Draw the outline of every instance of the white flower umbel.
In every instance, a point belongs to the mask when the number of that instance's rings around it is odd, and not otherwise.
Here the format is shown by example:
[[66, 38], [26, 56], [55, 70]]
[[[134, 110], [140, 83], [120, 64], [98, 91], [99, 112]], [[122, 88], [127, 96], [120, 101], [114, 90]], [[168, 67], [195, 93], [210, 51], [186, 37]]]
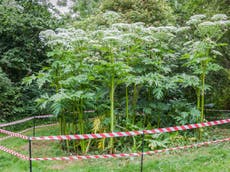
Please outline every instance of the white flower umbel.
[[191, 19], [185, 23], [188, 25], [195, 25], [200, 23], [202, 21], [200, 20], [195, 19]]
[[106, 37], [105, 37], [102, 39], [105, 43], [110, 44], [115, 44], [113, 43], [117, 44], [122, 43], [122, 37], [118, 36], [108, 36]]
[[154, 43], [156, 40], [154, 37], [150, 36], [145, 36], [141, 38], [145, 43]]
[[200, 27], [205, 27], [216, 26], [216, 23], [208, 21], [204, 22], [203, 22], [198, 25]]
[[120, 35], [122, 32], [116, 29], [107, 29], [103, 30], [103, 35], [106, 36], [111, 36]]
[[59, 28], [55, 29], [55, 32], [59, 33], [63, 33], [67, 32], [67, 29], [63, 28]]
[[50, 40], [54, 39], [54, 38], [56, 34], [53, 30], [44, 30], [46, 31], [41, 31], [39, 34], [39, 39], [43, 42], [45, 43], [46, 42]]
[[185, 33], [191, 29], [191, 28], [187, 26], [188, 27], [181, 27], [177, 28], [176, 33]]
[[139, 36], [137, 34], [133, 33], [124, 33], [125, 34], [121, 35], [123, 40], [124, 39], [131, 39], [129, 40], [133, 39], [137, 39]]
[[132, 26], [131, 24], [123, 23], [116, 23], [112, 25], [112, 29], [117, 29], [121, 31], [130, 31]]
[[147, 33], [151, 33], [149, 34], [154, 33], [158, 31], [157, 27], [150, 26], [152, 27], [149, 27], [145, 29]]
[[160, 32], [170, 32], [175, 33], [177, 30], [178, 29], [174, 26], [160, 26], [162, 27], [157, 27], [157, 31]]
[[206, 16], [202, 14], [198, 14], [200, 15], [195, 15], [190, 17], [190, 20], [185, 23], [188, 25], [194, 25], [198, 24], [202, 22], [202, 20], [206, 18]]
[[136, 23], [130, 24], [131, 30], [132, 32], [139, 33], [143, 33], [144, 32], [146, 28], [144, 27], [144, 23], [140, 22], [138, 22]]
[[224, 21], [219, 21], [213, 22], [208, 21], [201, 23], [198, 25], [199, 33], [204, 36], [204, 35], [208, 36], [207, 35], [211, 38], [219, 39], [220, 34], [221, 36], [224, 31], [228, 26], [228, 22]]
[[142, 22], [138, 22], [134, 23], [131, 25], [135, 26], [139, 27], [137, 26], [142, 27], [146, 24]]
[[202, 14], [197, 14], [199, 15], [194, 15], [190, 17], [190, 20], [202, 20], [206, 18], [206, 15]]
[[94, 31], [90, 33], [90, 37], [93, 39], [101, 38], [104, 37], [104, 31], [102, 30], [97, 30], [95, 31]]
[[[57, 28], [54, 32], [53, 30], [49, 30], [41, 32], [39, 36], [42, 41], [48, 46], [54, 48], [68, 49], [73, 49], [79, 46], [88, 46], [93, 48], [91, 49], [99, 49], [103, 46], [115, 47], [122, 50], [135, 44], [138, 42], [141, 42], [151, 44], [160, 40], [171, 40], [176, 35], [172, 34], [177, 32], [177, 27], [172, 26], [158, 27], [159, 28], [153, 27], [145, 27], [144, 23], [139, 22], [139, 23], [128, 24], [126, 23], [119, 23], [113, 24], [109, 27], [100, 29], [95, 31], [85, 31], [80, 29], [70, 28]], [[113, 15], [115, 12], [106, 12]]]
[[230, 20], [221, 20], [219, 21], [218, 21], [213, 22], [219, 26], [230, 26]]
[[88, 41], [88, 37], [86, 36], [86, 32], [80, 29], [68, 28], [67, 29], [63, 28], [58, 28], [54, 31], [52, 30], [48, 30], [40, 32], [39, 37], [41, 41], [45, 43], [45, 45], [46, 45], [53, 48], [56, 47], [62, 48], [65, 49], [73, 49], [74, 46], [79, 45], [83, 43]]
[[223, 14], [218, 14], [214, 15], [211, 19], [213, 21], [223, 20], [227, 20], [228, 19], [227, 15]]

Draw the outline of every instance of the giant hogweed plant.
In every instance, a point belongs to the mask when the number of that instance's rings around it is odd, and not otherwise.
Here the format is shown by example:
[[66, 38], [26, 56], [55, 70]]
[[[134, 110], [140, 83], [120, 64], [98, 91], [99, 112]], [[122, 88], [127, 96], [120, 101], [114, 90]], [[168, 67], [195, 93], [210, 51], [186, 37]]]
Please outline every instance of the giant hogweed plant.
[[[143, 120], [141, 128], [154, 125], [152, 121], [156, 117], [151, 114], [156, 107], [151, 105], [153, 102], [167, 100], [169, 96], [175, 95], [174, 92], [181, 88], [181, 84], [185, 87], [197, 87], [198, 83], [194, 83], [187, 79], [187, 75], [173, 72], [178, 68], [178, 62], [179, 53], [176, 52], [180, 47], [176, 44], [178, 33], [188, 32], [192, 27], [175, 27], [171, 26], [159, 27], [147, 27], [142, 23], [135, 23], [131, 24], [123, 23], [110, 23], [109, 27], [101, 28], [94, 30], [84, 30], [71, 28], [51, 30], [44, 31], [40, 33], [40, 38], [44, 44], [52, 49], [48, 54], [52, 65], [46, 67], [36, 75], [26, 79], [28, 83], [32, 80], [36, 80], [40, 87], [51, 87], [53, 91], [38, 99], [38, 101], [42, 107], [51, 107], [60, 120], [61, 129], [61, 133], [67, 134], [68, 132], [73, 133], [95, 132], [95, 127], [90, 126], [90, 122], [84, 119], [85, 114], [84, 110], [91, 108], [96, 110], [95, 116], [107, 116], [102, 119], [109, 122], [109, 128], [99, 127], [106, 131], [114, 132], [118, 123], [116, 117], [119, 113], [125, 113], [125, 124], [123, 127], [133, 126]], [[69, 150], [73, 145], [74, 151], [78, 151], [78, 145], [83, 153], [86, 153], [89, 149], [90, 144], [94, 145], [95, 141], [81, 141], [80, 145], [75, 142], [70, 144], [67, 140], [66, 145]], [[106, 143], [111, 153], [115, 150], [113, 137], [109, 142], [103, 140], [103, 147]], [[158, 128], [163, 120], [163, 114], [158, 114], [157, 119]], [[140, 117], [136, 111], [139, 111], [146, 115]], [[190, 44], [184, 44], [188, 48]], [[132, 139], [135, 145], [136, 140]], [[119, 110], [118, 107], [126, 111]], [[188, 65], [192, 67], [197, 65]], [[125, 103], [122, 102], [125, 98]]]
[[196, 88], [197, 102], [197, 107], [201, 112], [200, 119], [202, 123], [205, 118], [204, 110], [205, 98], [205, 93], [210, 87], [205, 82], [207, 76], [210, 72], [215, 71], [213, 72], [220, 70], [221, 68], [215, 61], [216, 56], [221, 56], [221, 54], [218, 50], [218, 47], [226, 45], [223, 43], [218, 42], [223, 36], [226, 31], [230, 29], [230, 21], [228, 20], [226, 15], [222, 14], [215, 14], [210, 20], [204, 15], [196, 15], [191, 17], [187, 23], [190, 27], [190, 31], [186, 33], [189, 35], [190, 40], [184, 43], [185, 46], [184, 51], [187, 53], [181, 58], [187, 60], [184, 65], [190, 69], [194, 75], [198, 76], [199, 80], [199, 83]]

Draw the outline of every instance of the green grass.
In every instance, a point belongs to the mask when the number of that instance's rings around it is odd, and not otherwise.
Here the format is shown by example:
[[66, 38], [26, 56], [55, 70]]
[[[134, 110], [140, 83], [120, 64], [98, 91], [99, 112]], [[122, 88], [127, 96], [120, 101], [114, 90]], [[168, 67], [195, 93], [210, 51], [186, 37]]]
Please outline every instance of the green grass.
[[[144, 157], [144, 172], [215, 172], [230, 172], [230, 146], [229, 142], [221, 143], [222, 144], [213, 145], [196, 149], [196, 148], [186, 150], [153, 155]], [[131, 172], [140, 171], [140, 156], [135, 158], [106, 159], [90, 160], [68, 161], [39, 161], [33, 162], [33, 171], [36, 172], [107, 172]], [[25, 172], [29, 171], [29, 162], [21, 160], [0, 150], [0, 172]], [[36, 157], [47, 157], [64, 156], [68, 154], [60, 150], [58, 142], [38, 141], [33, 141], [33, 155]], [[0, 144], [24, 154], [28, 155], [28, 145], [27, 141], [16, 138], [11, 138], [4, 141], [1, 141]], [[54, 127], [50, 127], [49, 129], [37, 129], [37, 135], [52, 135], [58, 132], [58, 129]], [[229, 137], [229, 129], [225, 129], [223, 134], [225, 138]], [[219, 130], [214, 133], [221, 134]], [[31, 135], [31, 132], [28, 132], [27, 135]]]

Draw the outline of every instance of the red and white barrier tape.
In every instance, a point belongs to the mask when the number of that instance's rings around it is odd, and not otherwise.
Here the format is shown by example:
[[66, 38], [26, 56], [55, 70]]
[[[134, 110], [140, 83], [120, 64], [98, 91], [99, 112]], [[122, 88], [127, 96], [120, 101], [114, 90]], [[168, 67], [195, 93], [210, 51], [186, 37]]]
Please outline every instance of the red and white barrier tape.
[[54, 115], [43, 115], [39, 116], [36, 116], [27, 118], [20, 120], [15, 121], [13, 122], [2, 124], [0, 124], [0, 127], [3, 127], [10, 126], [22, 123], [32, 120], [35, 118], [37, 119], [46, 118], [54, 117]]
[[[63, 161], [68, 160], [74, 160], [91, 159], [99, 159], [114, 158], [131, 157], [140, 156], [143, 154], [140, 152], [138, 153], [129, 153], [113, 154], [99, 155], [95, 155], [77, 156], [62, 157], [40, 158], [31, 158], [32, 161], [38, 161], [55, 160], [59, 160]], [[211, 144], [219, 143], [223, 142], [230, 141], [230, 138], [226, 138], [226, 139], [211, 141], [200, 143], [184, 146], [180, 146], [172, 148], [169, 148], [161, 150], [157, 150], [145, 152], [144, 151], [143, 155], [150, 155], [158, 153], [161, 153], [169, 151], [179, 150], [191, 148], [195, 147], [199, 147]]]
[[185, 125], [181, 126], [172, 127], [155, 129], [151, 130], [137, 131], [117, 132], [107, 133], [89, 134], [77, 135], [68, 135], [50, 136], [32, 137], [29, 138], [32, 140], [71, 140], [73, 139], [78, 140], [87, 139], [104, 138], [119, 137], [134, 136], [144, 134], [142, 133], [149, 134], [161, 133], [170, 132], [179, 131], [192, 129], [210, 126], [213, 126], [223, 124], [230, 123], [230, 119], [225, 119], [227, 120], [221, 120], [208, 122], [202, 123]]
[[[131, 157], [140, 156], [143, 154], [140, 152], [138, 153], [127, 153], [115, 154], [97, 155], [76, 156], [63, 157], [39, 158], [31, 158], [30, 160], [34, 161], [57, 160], [62, 160], [60, 161], [69, 160], [73, 160], [92, 159], [99, 159], [114, 158]], [[161, 153], [169, 151], [180, 150], [196, 147], [199, 147], [211, 144], [214, 144], [223, 142], [230, 141], [230, 138], [226, 138], [226, 139], [211, 141], [200, 143], [184, 146], [180, 146], [172, 148], [169, 148], [161, 150], [157, 150], [145, 152], [144, 151], [143, 155], [150, 155], [158, 153]], [[3, 146], [0, 146], [0, 150], [1, 150], [8, 153], [13, 155], [24, 160], [29, 160], [29, 157], [28, 157], [13, 150], [7, 148]]]
[[4, 127], [13, 125], [21, 123], [32, 120], [34, 117], [31, 117], [27, 118], [20, 120], [8, 123], [2, 124], [0, 124], [0, 127]]
[[8, 136], [4, 137], [1, 137], [0, 140], [1, 141], [11, 138], [13, 136]]
[[[49, 124], [37, 126], [35, 127], [36, 129], [39, 128], [49, 127], [58, 125], [58, 123], [53, 123], [55, 124]], [[33, 129], [33, 127], [29, 128], [32, 129]]]
[[1, 133], [15, 137], [21, 138], [24, 139], [28, 139], [28, 136], [23, 135], [18, 133], [16, 133], [9, 131], [1, 129], [0, 128], [0, 133]]
[[216, 112], [230, 112], [230, 110], [219, 110], [209, 109], [205, 109], [205, 111]]
[[13, 155], [24, 160], [29, 160], [29, 157], [28, 157], [13, 150], [7, 148], [3, 146], [0, 146], [0, 150], [1, 150], [8, 153]]
[[[39, 128], [49, 127], [54, 126], [59, 124], [57, 123], [53, 123], [55, 124], [49, 124], [45, 125], [35, 126], [36, 129]], [[20, 134], [24, 133], [34, 128], [32, 127], [30, 128], [28, 128], [22, 131], [18, 132]], [[13, 136], [8, 136], [0, 138], [0, 142], [1, 141], [11, 138]]]
[[[222, 119], [228, 119], [225, 117], [206, 117], [206, 119], [213, 120], [222, 120], [220, 119], [224, 120]], [[228, 117], [229, 119], [229, 116]]]
[[43, 118], [47, 118], [54, 117], [54, 115], [51, 114], [47, 115], [36, 116], [33, 118], [39, 119]]

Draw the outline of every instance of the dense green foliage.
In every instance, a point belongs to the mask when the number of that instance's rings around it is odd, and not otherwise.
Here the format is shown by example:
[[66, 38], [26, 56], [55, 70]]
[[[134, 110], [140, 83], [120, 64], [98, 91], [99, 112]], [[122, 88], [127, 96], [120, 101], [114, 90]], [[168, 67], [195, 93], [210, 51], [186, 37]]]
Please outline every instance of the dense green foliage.
[[229, 15], [230, 13], [230, 7], [229, 9], [230, 2], [227, 0], [185, 0], [187, 1], [181, 0], [169, 0], [169, 2], [171, 6], [174, 10], [174, 13], [177, 17], [177, 21], [181, 23], [182, 22], [184, 22], [189, 19], [189, 17], [195, 14], [205, 14], [209, 16], [210, 16], [214, 14], [223, 13]]
[[[14, 116], [15, 112], [26, 113], [36, 113], [38, 109], [32, 100], [36, 97], [36, 101], [44, 111], [55, 113], [60, 123], [60, 134], [111, 132], [119, 130], [136, 130], [199, 122], [205, 120], [205, 104], [214, 103], [216, 107], [228, 108], [230, 95], [229, 88], [230, 79], [229, 64], [229, 37], [230, 20], [228, 20], [229, 9], [223, 7], [229, 3], [223, 0], [218, 3], [214, 0], [209, 3], [203, 0], [189, 1], [171, 0], [173, 1], [157, 0], [142, 1], [138, 0], [95, 0], [85, 1], [81, 0], [74, 6], [74, 10], [80, 14], [78, 19], [65, 18], [65, 23], [63, 27], [54, 20], [48, 12], [45, 6], [25, 1], [17, 3], [11, 0], [4, 0], [0, 6], [1, 21], [0, 32], [1, 41], [0, 46], [0, 75], [2, 79], [0, 83], [1, 95], [0, 104], [2, 108], [1, 117]], [[111, 138], [110, 141], [104, 139], [75, 142], [71, 141], [62, 142], [63, 148], [72, 151], [86, 153], [90, 147], [112, 152], [122, 149], [129, 149], [136, 150], [141, 146], [140, 138], [130, 137], [118, 141]], [[149, 148], [163, 147], [162, 142], [168, 138], [158, 136], [148, 136], [147, 140]], [[190, 132], [183, 134], [183, 139], [195, 136]], [[177, 135], [171, 135], [172, 139], [177, 138]], [[87, 110], [94, 110], [90, 115]], [[22, 77], [25, 84], [21, 86]], [[14, 2], [14, 6], [8, 4]], [[196, 8], [200, 5], [204, 8]], [[218, 7], [217, 10], [210, 10]]]
[[73, 10], [78, 13], [79, 13], [81, 18], [83, 18], [88, 17], [88, 16], [96, 13], [97, 12], [97, 8], [101, 5], [100, 4], [99, 2], [102, 0], [86, 0], [88, 1], [82, 0], [78, 0], [78, 2], [74, 5]]
[[[202, 121], [206, 118], [204, 114], [205, 94], [210, 87], [206, 83], [206, 78], [211, 71], [217, 71], [221, 69], [219, 65], [215, 63], [215, 57], [221, 54], [216, 48], [224, 45], [217, 42], [222, 38], [224, 34], [228, 29], [230, 23], [226, 15], [220, 14], [215, 15], [209, 18], [204, 15], [198, 15], [192, 16], [185, 27], [163, 26], [157, 27], [147, 26], [143, 23], [116, 23], [115, 18], [121, 18], [120, 14], [110, 11], [106, 11], [103, 15], [109, 24], [107, 27], [95, 30], [84, 30], [71, 28], [65, 29], [48, 30], [40, 33], [40, 39], [49, 47], [54, 50], [47, 53], [52, 60], [51, 66], [47, 66], [35, 76], [26, 79], [25, 82], [31, 83], [31, 80], [36, 80], [40, 88], [50, 86], [54, 91], [46, 94], [37, 100], [44, 109], [50, 107], [60, 120], [62, 134], [77, 133], [116, 131], [117, 126], [128, 129], [134, 129], [158, 127], [169, 125], [192, 123]], [[82, 141], [78, 143], [66, 141], [67, 149], [73, 149], [77, 151], [79, 147], [82, 152], [87, 152], [90, 145], [98, 144], [93, 141]], [[93, 115], [95, 120], [92, 125], [89, 120], [84, 111], [91, 109], [95, 111]], [[126, 140], [132, 144], [132, 149], [136, 149], [139, 143], [128, 138]], [[106, 143], [103, 138], [98, 145], [104, 150]], [[114, 146], [113, 139], [111, 139], [108, 146], [113, 152]], [[185, 93], [188, 89], [190, 93], [189, 97]], [[151, 146], [152, 137], [148, 138]], [[116, 143], [117, 149], [120, 143]]]
[[54, 22], [51, 18], [51, 16], [45, 7], [29, 1], [22, 1], [18, 2], [11, 0], [4, 0], [0, 2], [0, 40], [1, 38], [0, 47], [0, 59], [1, 77], [5, 77], [0, 82], [5, 88], [1, 88], [0, 98], [1, 97], [0, 105], [1, 109], [0, 117], [6, 119], [5, 117], [13, 117], [20, 118], [15, 115], [21, 114], [20, 116], [37, 113], [34, 102], [30, 101], [40, 94], [38, 90], [32, 86], [29, 87], [21, 86], [21, 80], [25, 77], [39, 70], [44, 63], [46, 58], [45, 52], [43, 46], [39, 40], [38, 35], [40, 31], [54, 26]]
[[174, 21], [173, 10], [168, 3], [167, 3], [163, 0], [150, 0], [146, 1], [134, 0], [104, 0], [101, 5], [102, 11], [106, 11], [106, 10], [118, 12], [124, 15], [126, 22], [143, 22], [147, 24], [152, 24], [156, 25], [163, 24], [168, 24]]

